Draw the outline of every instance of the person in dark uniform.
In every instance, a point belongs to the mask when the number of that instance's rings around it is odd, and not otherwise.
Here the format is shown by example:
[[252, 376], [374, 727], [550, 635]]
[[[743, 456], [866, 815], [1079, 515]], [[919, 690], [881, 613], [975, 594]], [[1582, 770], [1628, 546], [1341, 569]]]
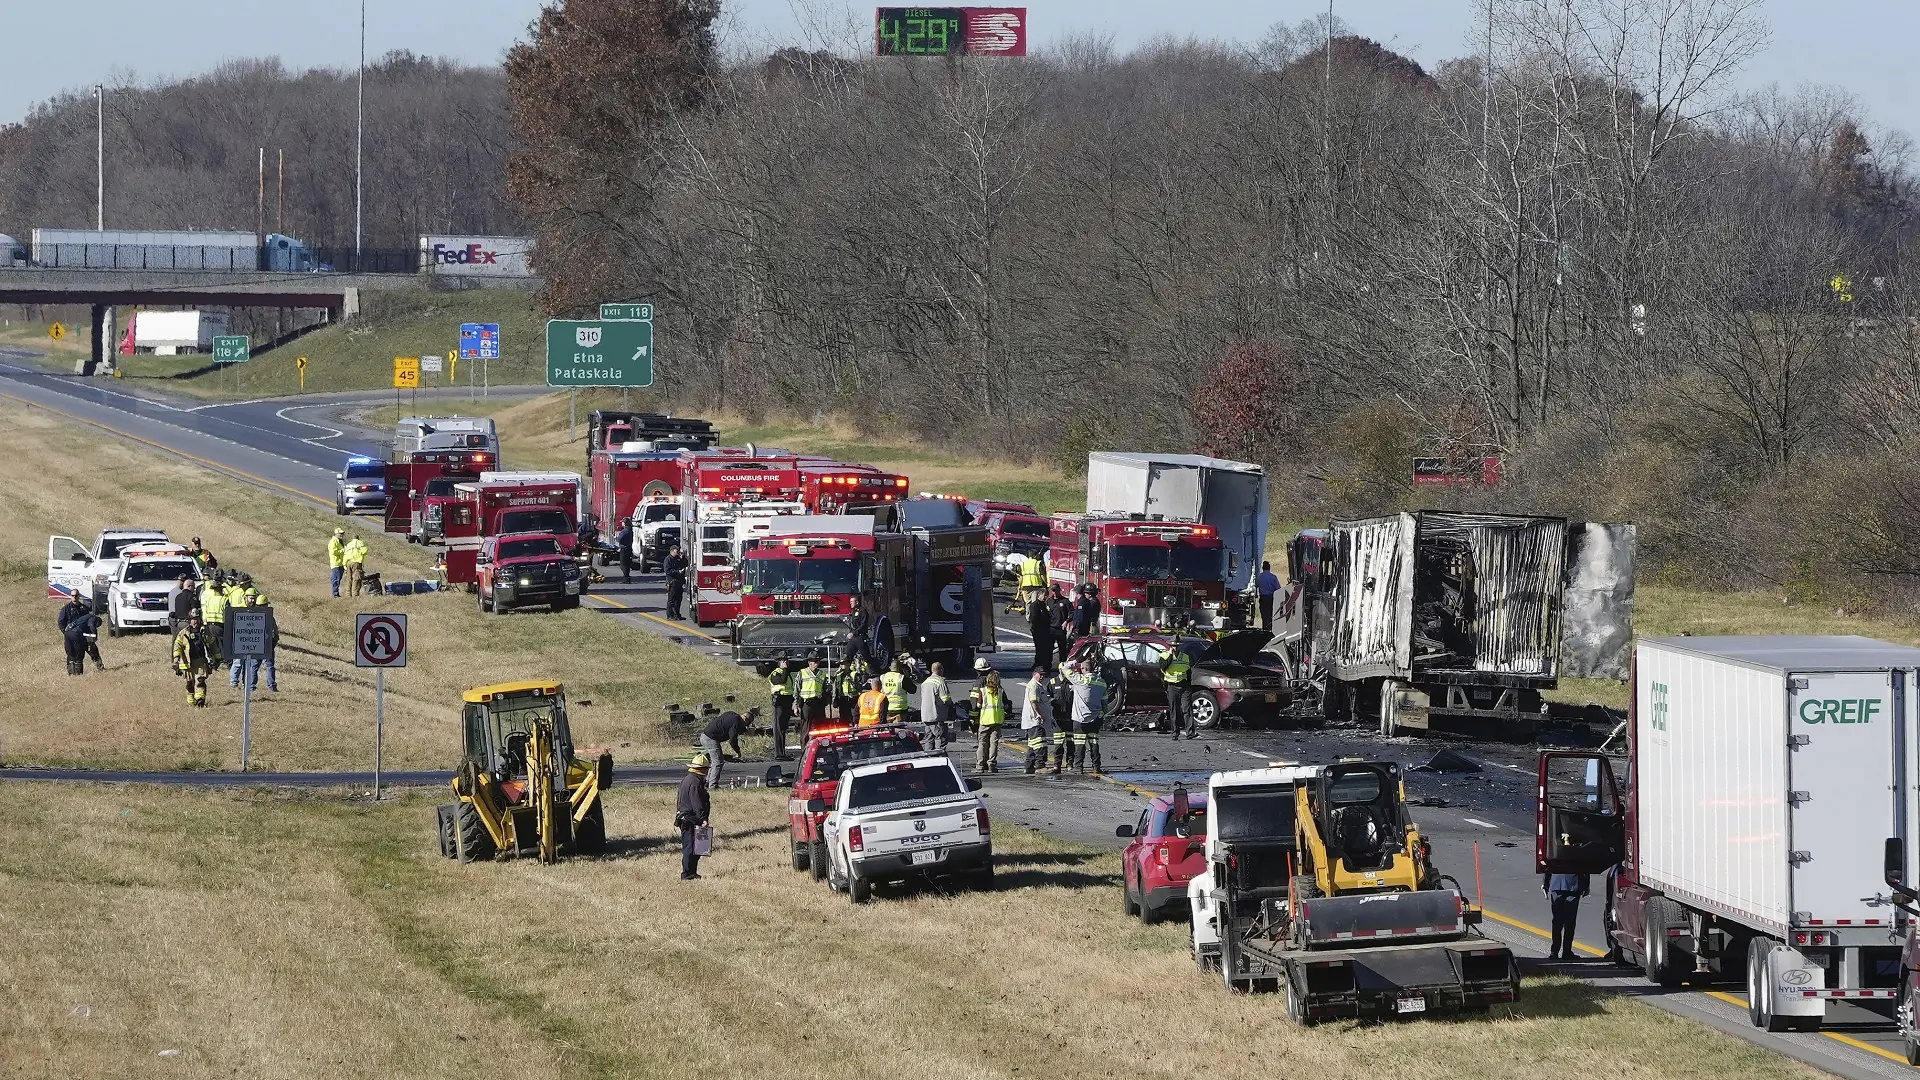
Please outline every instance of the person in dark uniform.
[[682, 609], [686, 585], [686, 577], [689, 564], [687, 558], [681, 554], [680, 548], [677, 544], [671, 547], [663, 566], [665, 578], [667, 612], [669, 617], [675, 620], [683, 619]]
[[1542, 888], [1549, 900], [1551, 912], [1551, 941], [1549, 959], [1575, 960], [1574, 948], [1575, 928], [1581, 898], [1588, 894], [1590, 885], [1589, 874], [1542, 874]]
[[634, 536], [631, 518], [622, 518], [621, 527], [616, 534], [615, 542], [619, 549], [619, 560], [623, 584], [631, 584], [633, 542]]
[[[747, 729], [747, 723], [738, 712], [727, 710], [714, 715], [709, 721], [699, 738], [700, 747], [709, 756], [711, 763], [707, 779], [709, 789], [718, 787], [725, 761], [731, 760], [737, 763], [743, 761], [744, 757], [739, 740]], [[730, 745], [734, 756], [729, 760], [723, 749]]]
[[1044, 666], [1053, 654], [1053, 627], [1054, 623], [1051, 606], [1043, 595], [1039, 598], [1028, 602], [1026, 606], [1028, 617], [1028, 630], [1033, 642], [1033, 650], [1036, 660]]
[[850, 657], [865, 660], [872, 659], [871, 650], [872, 627], [867, 613], [858, 594], [850, 597], [848, 620], [850, 635]]
[[1064, 665], [1075, 639], [1073, 634], [1074, 604], [1057, 583], [1051, 587], [1050, 605], [1057, 657], [1056, 665]]
[[92, 606], [87, 600], [76, 594], [72, 600], [59, 611], [56, 625], [63, 635], [68, 675], [83, 674], [85, 660], [90, 656], [97, 672], [105, 669], [96, 643], [101, 619], [93, 612]]
[[707, 786], [706, 775], [710, 762], [709, 754], [704, 750], [695, 754], [689, 767], [688, 775], [682, 778], [677, 790], [674, 824], [681, 832], [682, 860], [681, 880], [699, 880], [698, 865], [700, 856], [696, 854], [695, 831], [710, 824], [711, 796]]
[[1074, 606], [1073, 623], [1073, 631], [1076, 641], [1093, 633], [1098, 617], [1099, 610], [1094, 588], [1090, 583], [1081, 585], [1078, 590], [1079, 594]]
[[768, 676], [773, 720], [774, 740], [774, 760], [779, 761], [790, 760], [791, 756], [787, 750], [787, 734], [794, 716], [794, 677], [788, 660], [782, 658]]

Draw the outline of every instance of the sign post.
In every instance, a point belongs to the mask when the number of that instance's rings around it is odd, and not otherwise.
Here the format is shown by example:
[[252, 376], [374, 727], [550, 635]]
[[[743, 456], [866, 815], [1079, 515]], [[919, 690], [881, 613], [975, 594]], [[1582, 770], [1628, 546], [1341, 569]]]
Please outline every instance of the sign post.
[[308, 357], [304, 356], [300, 356], [296, 358], [296, 367], [298, 372], [300, 388], [303, 393], [304, 391], [305, 372], [308, 366]]
[[405, 668], [407, 653], [407, 615], [403, 613], [360, 613], [355, 618], [356, 667], [370, 667], [375, 669], [376, 709], [376, 737], [373, 798], [378, 802], [380, 795], [384, 734], [384, 672], [389, 668]]
[[223, 646], [226, 658], [243, 661], [243, 704], [240, 761], [240, 772], [247, 772], [250, 750], [250, 703], [252, 686], [257, 677], [258, 664], [269, 655], [273, 634], [273, 617], [270, 609], [231, 609], [224, 625], [225, 639]]

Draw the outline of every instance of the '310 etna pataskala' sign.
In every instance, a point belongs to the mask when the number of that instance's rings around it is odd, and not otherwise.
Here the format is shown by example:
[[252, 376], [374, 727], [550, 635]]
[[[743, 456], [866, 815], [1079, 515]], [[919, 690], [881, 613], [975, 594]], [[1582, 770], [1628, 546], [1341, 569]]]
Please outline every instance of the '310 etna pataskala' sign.
[[546, 333], [547, 385], [555, 387], [648, 387], [653, 382], [653, 325], [651, 321], [602, 320], [592, 321], [548, 320]]

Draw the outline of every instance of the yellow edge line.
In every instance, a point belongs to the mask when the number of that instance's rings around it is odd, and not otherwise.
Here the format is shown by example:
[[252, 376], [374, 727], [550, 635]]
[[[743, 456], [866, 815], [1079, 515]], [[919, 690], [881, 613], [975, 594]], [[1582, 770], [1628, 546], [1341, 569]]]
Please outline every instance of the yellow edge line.
[[101, 422], [82, 417], [58, 408], [1, 392], [0, 398], [62, 416], [72, 421], [98, 429], [196, 463], [220, 473], [280, 490], [324, 506], [333, 505], [326, 500], [311, 494], [228, 465], [221, 464], [134, 434]]
[[[1904, 1056], [1836, 1032], [1820, 1031], [1821, 1035], [1850, 1046], [1906, 1065]], [[1483, 907], [1483, 913], [1499, 922], [1551, 941], [1551, 932], [1528, 923], [1505, 916]], [[1098, 778], [1140, 796], [1154, 797], [1157, 793], [1100, 774]], [[1704, 991], [1707, 995], [1744, 1008], [1748, 1005], [1744, 998], [1719, 991]], [[1576, 942], [1574, 947], [1585, 954], [1596, 957], [1605, 955], [1601, 950]]]
[[612, 607], [638, 615], [680, 632], [693, 634], [716, 644], [723, 644], [720, 640], [693, 627], [674, 622], [604, 596], [589, 593], [589, 598]]

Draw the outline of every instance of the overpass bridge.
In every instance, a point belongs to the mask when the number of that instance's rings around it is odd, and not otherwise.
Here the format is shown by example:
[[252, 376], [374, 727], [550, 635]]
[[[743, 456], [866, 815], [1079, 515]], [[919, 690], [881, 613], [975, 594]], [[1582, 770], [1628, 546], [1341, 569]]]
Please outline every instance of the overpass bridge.
[[450, 291], [485, 288], [538, 288], [541, 279], [530, 277], [472, 277], [451, 275], [300, 272], [0, 267], [0, 304], [47, 305], [88, 305], [91, 309], [92, 355], [77, 363], [76, 375], [111, 370], [118, 308], [140, 306], [201, 307], [244, 307], [321, 310], [328, 322], [350, 318], [358, 312], [362, 291], [432, 288]]

